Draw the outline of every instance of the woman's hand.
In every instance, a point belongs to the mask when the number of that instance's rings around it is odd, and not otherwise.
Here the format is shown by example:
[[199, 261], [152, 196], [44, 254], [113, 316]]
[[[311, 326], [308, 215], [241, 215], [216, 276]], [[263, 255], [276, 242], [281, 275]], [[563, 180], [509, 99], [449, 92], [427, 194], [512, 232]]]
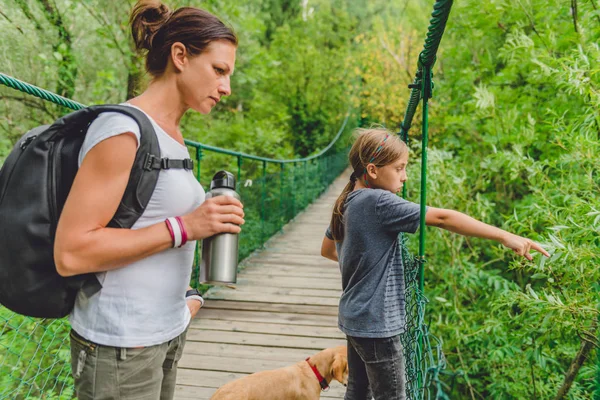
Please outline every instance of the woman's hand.
[[202, 306], [201, 302], [199, 300], [195, 299], [191, 298], [193, 299], [187, 299], [186, 302], [187, 306], [189, 309], [191, 314], [191, 318], [193, 319], [201, 308]]
[[200, 240], [221, 233], [231, 233], [238, 234], [241, 230], [240, 225], [244, 224], [244, 215], [242, 203], [234, 197], [226, 196], [217, 196], [208, 199], [192, 212], [181, 217], [186, 229], [188, 236], [188, 240]]
[[501, 242], [504, 246], [513, 250], [517, 254], [526, 258], [531, 261], [533, 258], [530, 252], [532, 249], [537, 251], [543, 254], [544, 256], [549, 257], [549, 253], [544, 249], [537, 243], [529, 239], [507, 232], [505, 236]]

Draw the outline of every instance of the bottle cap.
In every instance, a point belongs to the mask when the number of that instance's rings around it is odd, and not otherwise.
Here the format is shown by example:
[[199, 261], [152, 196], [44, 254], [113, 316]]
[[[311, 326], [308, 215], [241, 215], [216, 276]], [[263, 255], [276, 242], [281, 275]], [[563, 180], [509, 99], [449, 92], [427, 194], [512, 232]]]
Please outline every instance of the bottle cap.
[[214, 175], [210, 185], [210, 190], [217, 188], [229, 188], [235, 190], [236, 186], [235, 177], [232, 173], [224, 170], [220, 170]]

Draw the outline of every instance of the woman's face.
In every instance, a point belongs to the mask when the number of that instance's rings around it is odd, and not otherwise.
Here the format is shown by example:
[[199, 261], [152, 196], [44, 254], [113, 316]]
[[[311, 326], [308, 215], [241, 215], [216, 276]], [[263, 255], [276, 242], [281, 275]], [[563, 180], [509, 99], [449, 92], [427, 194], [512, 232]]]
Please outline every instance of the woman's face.
[[231, 95], [230, 78], [234, 70], [236, 51], [236, 47], [230, 41], [220, 40], [211, 42], [203, 53], [196, 56], [186, 56], [178, 75], [177, 84], [183, 100], [186, 106], [203, 114], [209, 114], [212, 109], [220, 100], [224, 96]]

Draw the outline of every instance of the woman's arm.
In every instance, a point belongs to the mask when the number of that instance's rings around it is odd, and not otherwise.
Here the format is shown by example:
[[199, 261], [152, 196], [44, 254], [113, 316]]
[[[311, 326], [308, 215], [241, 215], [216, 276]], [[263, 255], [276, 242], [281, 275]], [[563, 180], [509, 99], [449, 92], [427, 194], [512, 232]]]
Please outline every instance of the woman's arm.
[[[112, 137], [101, 142], [92, 148], [85, 157], [77, 174], [60, 217], [56, 233], [54, 257], [58, 273], [67, 276], [112, 270], [165, 250], [172, 246], [171, 236], [164, 222], [136, 230], [112, 228], [106, 227], [114, 215], [125, 191], [136, 154], [137, 142], [132, 132]], [[226, 195], [205, 202], [193, 212], [182, 217], [190, 240], [196, 240], [222, 232], [239, 233], [239, 225], [243, 223], [243, 212], [239, 201]]]
[[338, 256], [336, 247], [334, 241], [330, 239], [325, 236], [322, 244], [321, 255], [324, 257], [337, 262], [338, 260]]
[[429, 207], [425, 217], [425, 221], [428, 226], [434, 226], [466, 236], [476, 237], [494, 240], [513, 250], [516, 253], [527, 258], [528, 260], [532, 260], [531, 249], [536, 250], [549, 258], [548, 252], [535, 242], [479, 221], [465, 214], [452, 210]]

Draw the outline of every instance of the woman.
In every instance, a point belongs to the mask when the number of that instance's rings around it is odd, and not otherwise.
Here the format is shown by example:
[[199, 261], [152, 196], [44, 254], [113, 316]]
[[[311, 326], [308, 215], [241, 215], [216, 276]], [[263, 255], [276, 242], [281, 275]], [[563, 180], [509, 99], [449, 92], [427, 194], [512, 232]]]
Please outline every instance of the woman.
[[[201, 297], [194, 293], [186, 300], [196, 241], [223, 232], [239, 233], [244, 215], [241, 202], [224, 195], [204, 201], [204, 191], [189, 169], [162, 169], [149, 204], [132, 229], [107, 228], [125, 191], [140, 139], [140, 129], [133, 119], [120, 113], [102, 113], [90, 126], [79, 155], [80, 167], [59, 220], [55, 243], [55, 259], [58, 271], [63, 277], [95, 272], [103, 289], [89, 297], [80, 292], [70, 318], [72, 367], [78, 399], [171, 399], [174, 394], [177, 363], [182, 353], [187, 326], [201, 306]], [[182, 116], [189, 108], [207, 115], [221, 98], [231, 93], [230, 78], [234, 68], [237, 38], [231, 29], [210, 13], [196, 8], [185, 7], [172, 11], [158, 2], [141, 1], [135, 5], [130, 18], [133, 37], [137, 48], [147, 50], [146, 68], [152, 79], [146, 91], [125, 103], [146, 113], [154, 127], [163, 157], [174, 159], [190, 158], [179, 125]]]

